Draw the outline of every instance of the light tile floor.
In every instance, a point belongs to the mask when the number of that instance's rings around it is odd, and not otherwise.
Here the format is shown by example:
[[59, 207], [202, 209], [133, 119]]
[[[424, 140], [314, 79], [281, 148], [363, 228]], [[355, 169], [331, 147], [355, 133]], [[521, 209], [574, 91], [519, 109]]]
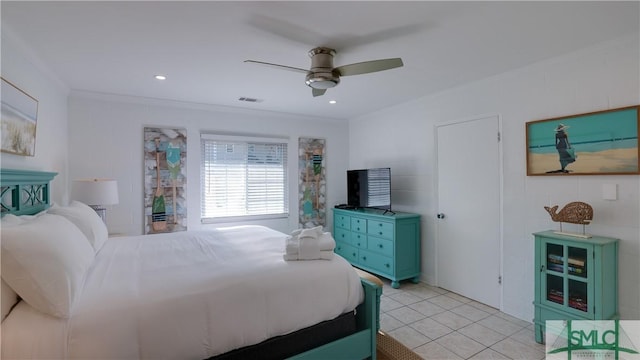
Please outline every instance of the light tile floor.
[[383, 279], [384, 285], [381, 301], [381, 330], [389, 334], [425, 359], [523, 359], [527, 360], [544, 359], [545, 355], [544, 345], [536, 343], [532, 323], [521, 320], [501, 312], [496, 309], [446, 290], [420, 283], [402, 282], [399, 289], [392, 289], [389, 281]]

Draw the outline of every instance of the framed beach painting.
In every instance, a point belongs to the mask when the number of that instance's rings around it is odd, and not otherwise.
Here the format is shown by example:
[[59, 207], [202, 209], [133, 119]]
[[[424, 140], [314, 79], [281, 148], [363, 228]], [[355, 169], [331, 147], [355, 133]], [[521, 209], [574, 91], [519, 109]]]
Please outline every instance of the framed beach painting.
[[0, 115], [1, 119], [1, 151], [24, 156], [35, 156], [35, 150], [36, 128], [37, 123], [38, 101], [11, 83], [2, 78], [0, 91], [1, 95]]
[[527, 170], [527, 176], [546, 175], [617, 175], [640, 174], [640, 152], [638, 146], [639, 117], [640, 105], [609, 110], [563, 117], [526, 122]]

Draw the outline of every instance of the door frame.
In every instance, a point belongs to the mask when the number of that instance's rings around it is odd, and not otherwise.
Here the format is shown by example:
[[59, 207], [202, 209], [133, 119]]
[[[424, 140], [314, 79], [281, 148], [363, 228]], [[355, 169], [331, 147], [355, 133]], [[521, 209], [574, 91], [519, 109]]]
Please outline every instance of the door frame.
[[[440, 207], [438, 192], [439, 191], [438, 138], [438, 128], [440, 127], [481, 120], [486, 118], [495, 117], [498, 121], [498, 133], [499, 139], [498, 143], [499, 179], [499, 197], [498, 201], [499, 211], [499, 217], [498, 221], [499, 227], [499, 241], [498, 265], [499, 273], [495, 276], [500, 276], [501, 280], [499, 288], [499, 310], [503, 310], [504, 302], [504, 276], [503, 272], [504, 268], [504, 166], [503, 141], [502, 116], [498, 113], [487, 113], [449, 121], [434, 124], [433, 129], [434, 142], [435, 146], [434, 153], [434, 168], [435, 204], [436, 204], [434, 217]], [[436, 286], [440, 286], [439, 281], [438, 247], [441, 240], [439, 228], [440, 223], [436, 218], [436, 237], [434, 247], [436, 255], [435, 257], [435, 278]]]

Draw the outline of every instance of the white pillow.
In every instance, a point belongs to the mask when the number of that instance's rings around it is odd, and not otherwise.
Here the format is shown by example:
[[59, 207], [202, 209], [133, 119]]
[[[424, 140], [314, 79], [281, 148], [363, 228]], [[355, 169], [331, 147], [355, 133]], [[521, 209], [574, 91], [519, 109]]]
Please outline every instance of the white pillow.
[[46, 212], [40, 212], [34, 215], [19, 215], [19, 216], [12, 214], [8, 214], [4, 215], [0, 221], [0, 226], [9, 226], [18, 225], [24, 223], [25, 221], [29, 221], [34, 219], [40, 216]]
[[65, 318], [70, 316], [73, 304], [81, 291], [86, 273], [93, 261], [95, 254], [93, 249], [82, 232], [68, 220], [61, 216], [50, 214], [45, 214], [18, 225], [2, 228], [1, 257], [1, 269], [2, 279], [25, 301], [33, 307], [47, 314]]
[[1, 280], [0, 296], [1, 314], [2, 322], [9, 313], [14, 305], [18, 302], [18, 296], [4, 280]]
[[69, 206], [64, 207], [54, 204], [47, 212], [51, 214], [61, 215], [66, 218], [78, 227], [83, 233], [97, 252], [101, 249], [108, 237], [108, 231], [104, 222], [92, 208], [85, 204], [74, 200]]

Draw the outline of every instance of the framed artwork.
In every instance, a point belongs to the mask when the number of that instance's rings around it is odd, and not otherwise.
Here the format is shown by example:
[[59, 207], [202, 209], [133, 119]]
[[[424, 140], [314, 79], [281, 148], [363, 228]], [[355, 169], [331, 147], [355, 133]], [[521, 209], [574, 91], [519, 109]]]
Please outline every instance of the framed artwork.
[[528, 122], [526, 124], [527, 176], [548, 175], [617, 175], [640, 174], [640, 152], [638, 146], [638, 139], [640, 120], [640, 105], [609, 110]]
[[1, 104], [0, 108], [2, 141], [1, 142], [1, 151], [24, 156], [35, 156], [36, 129], [37, 121], [38, 101], [11, 83], [2, 78], [1, 81]]
[[299, 168], [299, 226], [303, 228], [310, 228], [318, 226], [325, 226], [326, 218], [326, 188], [325, 159], [325, 139], [303, 138], [299, 138], [298, 156]]
[[174, 128], [164, 128], [144, 127], [144, 204], [145, 234], [163, 233], [187, 230], [186, 186], [187, 182], [186, 171], [186, 129]]

